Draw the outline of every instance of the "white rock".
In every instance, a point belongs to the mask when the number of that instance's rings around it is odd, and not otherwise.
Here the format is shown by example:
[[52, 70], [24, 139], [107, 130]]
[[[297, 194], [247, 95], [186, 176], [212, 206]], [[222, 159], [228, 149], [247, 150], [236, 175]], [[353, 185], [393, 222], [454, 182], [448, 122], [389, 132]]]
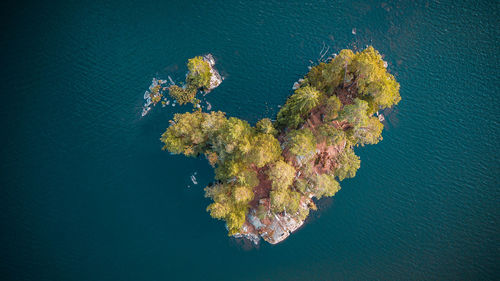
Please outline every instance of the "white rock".
[[211, 77], [210, 81], [210, 85], [208, 89], [205, 93], [205, 94], [210, 92], [212, 90], [220, 85], [222, 81], [222, 79], [220, 75], [216, 69], [214, 68], [215, 62], [215, 60], [211, 54], [208, 54], [203, 57], [204, 61], [208, 62], [210, 66]]

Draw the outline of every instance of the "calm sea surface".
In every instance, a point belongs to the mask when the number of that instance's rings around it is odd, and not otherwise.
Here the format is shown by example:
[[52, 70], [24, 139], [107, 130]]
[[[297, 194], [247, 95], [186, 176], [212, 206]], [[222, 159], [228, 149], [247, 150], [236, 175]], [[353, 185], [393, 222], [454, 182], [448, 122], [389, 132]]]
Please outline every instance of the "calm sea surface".
[[[0, 275], [2, 280], [417, 280], [477, 280], [498, 279], [500, 272], [500, 177], [499, 144], [500, 125], [499, 70], [500, 6], [497, 1], [384, 1], [114, 1], [67, 1], [39, 3], [2, 5], [0, 21], [1, 102], [0, 253]], [[382, 143], [356, 149], [362, 160], [357, 176], [341, 183], [342, 189], [335, 198], [319, 201], [320, 210], [312, 214], [306, 225], [281, 244], [251, 247], [242, 241], [227, 237], [223, 222], [211, 219], [205, 209], [209, 202], [203, 195], [203, 187], [213, 181], [213, 172], [206, 160], [174, 156], [162, 151], [159, 138], [174, 113], [189, 111], [191, 107], [157, 107], [141, 119], [142, 96], [154, 77], [184, 79], [187, 58], [212, 52], [225, 79], [221, 86], [205, 97], [215, 109], [254, 123], [261, 118], [274, 116], [291, 91], [292, 83], [306, 73], [312, 61], [316, 61], [324, 43], [333, 53], [345, 48], [361, 48], [370, 43], [384, 55], [401, 86], [402, 102], [388, 115]], [[193, 186], [189, 177], [196, 171], [199, 184]]]

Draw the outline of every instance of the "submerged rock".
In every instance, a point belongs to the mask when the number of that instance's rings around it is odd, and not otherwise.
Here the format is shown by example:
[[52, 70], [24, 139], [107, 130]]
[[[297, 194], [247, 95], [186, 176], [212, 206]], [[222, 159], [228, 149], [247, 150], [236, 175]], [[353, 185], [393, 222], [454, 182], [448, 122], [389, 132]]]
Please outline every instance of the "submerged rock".
[[190, 176], [190, 178], [193, 183], [193, 184], [197, 185], [198, 183], [196, 178], [194, 174]]
[[159, 79], [153, 78], [148, 91], [145, 91], [144, 95], [145, 103], [144, 103], [141, 115], [143, 117], [148, 114], [151, 109], [151, 107], [155, 105], [160, 101], [163, 96], [162, 85], [166, 84], [168, 82], [167, 81]]

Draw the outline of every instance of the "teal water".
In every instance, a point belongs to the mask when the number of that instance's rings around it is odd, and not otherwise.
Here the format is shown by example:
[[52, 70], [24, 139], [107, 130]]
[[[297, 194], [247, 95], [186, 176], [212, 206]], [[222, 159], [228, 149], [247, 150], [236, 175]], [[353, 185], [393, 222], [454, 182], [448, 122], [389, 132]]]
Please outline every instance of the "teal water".
[[[499, 190], [500, 175], [499, 146], [499, 4], [495, 1], [384, 1], [186, 1], [114, 2], [63, 1], [50, 3], [1, 4], [0, 61], [2, 101], [0, 115], [2, 131], [0, 193], [0, 274], [2, 280], [462, 280], [494, 280], [500, 275]], [[140, 118], [143, 94], [154, 76], [183, 80], [187, 58], [211, 52], [226, 80], [206, 97], [216, 110], [254, 122], [263, 117], [273, 117], [291, 91], [292, 83], [306, 73], [309, 65], [318, 58], [324, 41], [333, 51], [372, 44], [384, 55], [401, 86], [402, 101], [389, 115], [382, 143], [357, 149], [362, 161], [357, 177], [341, 182], [342, 189], [333, 199], [319, 201], [320, 210], [312, 214], [306, 225], [281, 244], [250, 247], [241, 241], [227, 237], [223, 222], [211, 219], [205, 209], [209, 201], [203, 197], [203, 187], [213, 180], [213, 171], [204, 159], [193, 159], [162, 152], [159, 137], [175, 112], [186, 112], [190, 107], [154, 108], [148, 116]], [[192, 185], [189, 178], [196, 171], [199, 185]]]

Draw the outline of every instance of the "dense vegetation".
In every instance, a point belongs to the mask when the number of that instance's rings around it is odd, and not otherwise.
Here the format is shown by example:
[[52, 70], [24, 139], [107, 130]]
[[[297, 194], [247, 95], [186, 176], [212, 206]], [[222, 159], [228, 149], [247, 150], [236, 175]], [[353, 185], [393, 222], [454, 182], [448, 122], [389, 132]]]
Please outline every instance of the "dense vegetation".
[[[203, 154], [215, 169], [217, 182], [205, 189], [206, 195], [214, 201], [207, 208], [212, 217], [225, 220], [230, 235], [240, 232], [252, 208], [258, 216], [262, 220], [275, 214], [286, 214], [299, 220], [305, 219], [314, 204], [310, 199], [332, 196], [341, 189], [338, 181], [354, 177], [360, 165], [360, 159], [355, 154], [353, 148], [358, 145], [374, 144], [381, 140], [383, 125], [374, 115], [378, 110], [394, 106], [400, 101], [399, 86], [394, 77], [387, 72], [385, 63], [379, 53], [371, 46], [360, 52], [345, 50], [328, 62], [314, 66], [278, 113], [276, 123], [267, 118], [260, 120], [254, 127], [243, 120], [233, 117], [227, 118], [223, 112], [203, 112], [199, 110], [176, 115], [161, 139], [165, 149], [173, 153], [196, 157]], [[171, 86], [170, 93], [182, 104], [195, 98], [190, 91], [207, 86], [207, 67], [196, 57], [188, 62], [189, 71], [184, 88]]]
[[169, 95], [177, 101], [181, 105], [188, 103], [196, 104], [198, 101], [195, 97], [199, 89], [208, 89], [210, 85], [210, 81], [212, 73], [210, 71], [210, 66], [208, 62], [204, 60], [202, 56], [198, 56], [188, 60], [187, 66], [189, 71], [186, 77], [186, 81], [183, 87], [180, 87], [176, 85], [169, 86]]

